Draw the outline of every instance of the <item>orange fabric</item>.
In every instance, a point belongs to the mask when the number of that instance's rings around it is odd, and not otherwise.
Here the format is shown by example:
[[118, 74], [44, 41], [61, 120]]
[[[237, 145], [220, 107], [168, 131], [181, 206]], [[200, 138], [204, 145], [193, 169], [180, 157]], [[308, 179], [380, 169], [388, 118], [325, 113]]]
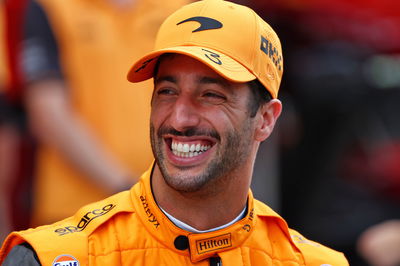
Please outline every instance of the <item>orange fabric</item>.
[[[15, 244], [27, 241], [34, 247], [43, 265], [51, 265], [56, 258], [62, 255], [75, 258], [82, 265], [209, 265], [209, 258], [219, 256], [222, 260], [222, 265], [323, 265], [342, 266], [349, 265], [342, 254], [306, 239], [298, 233], [288, 228], [285, 221], [268, 207], [262, 203], [254, 200], [250, 191], [248, 199], [248, 212], [245, 218], [226, 228], [213, 232], [197, 234], [185, 231], [175, 226], [163, 213], [156, 204], [151, 191], [150, 179], [151, 171], [147, 171], [141, 178], [141, 182], [137, 184], [129, 191], [122, 192], [102, 201], [87, 206], [79, 210], [75, 216], [49, 226], [45, 226], [25, 231], [12, 233], [7, 239], [0, 252], [0, 263]], [[181, 250], [177, 249], [174, 243], [179, 236], [187, 236], [189, 248]]]
[[[157, 30], [163, 19], [188, 0], [177, 0], [162, 2], [155, 0], [136, 0], [134, 7], [118, 10], [109, 0], [39, 0], [47, 15], [58, 42], [62, 68], [70, 90], [69, 94], [74, 110], [82, 121], [95, 133], [100, 143], [110, 152], [137, 178], [146, 168], [151, 161], [152, 157], [148, 133], [148, 126], [152, 88], [152, 83], [130, 84], [126, 79], [126, 74], [133, 60], [152, 48]], [[76, 171], [56, 150], [46, 146], [40, 146], [37, 159], [34, 210], [34, 225], [49, 223], [71, 215], [81, 206], [108, 196], [87, 177]]]

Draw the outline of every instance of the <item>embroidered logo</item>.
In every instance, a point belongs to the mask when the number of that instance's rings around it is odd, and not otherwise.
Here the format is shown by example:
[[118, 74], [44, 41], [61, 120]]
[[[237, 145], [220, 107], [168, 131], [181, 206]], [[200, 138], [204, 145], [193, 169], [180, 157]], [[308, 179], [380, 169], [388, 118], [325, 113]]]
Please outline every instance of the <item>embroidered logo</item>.
[[283, 67], [283, 59], [281, 54], [279, 54], [279, 52], [277, 48], [273, 45], [273, 43], [263, 36], [261, 36], [261, 42], [260, 47], [261, 51], [265, 53], [270, 59], [279, 71], [282, 71]]
[[[86, 213], [80, 220], [78, 224], [75, 226], [68, 226], [60, 228], [57, 228], [54, 232], [58, 234], [60, 236], [65, 235], [71, 233], [83, 231], [91, 221], [110, 212], [116, 205], [112, 204], [109, 204], [100, 209], [95, 209]], [[74, 266], [73, 263], [72, 266]]]
[[230, 247], [232, 246], [231, 235], [229, 232], [228, 234], [226, 234], [210, 238], [198, 240], [196, 242], [196, 246], [198, 254], [201, 254]]
[[79, 261], [72, 256], [70, 255], [64, 254], [55, 258], [55, 259], [52, 264], [52, 266], [78, 266], [80, 265]]
[[300, 235], [291, 235], [292, 239], [295, 243], [303, 244], [307, 244], [318, 247], [320, 246], [319, 244], [309, 240]]
[[178, 25], [191, 21], [195, 21], [199, 23], [200, 23], [200, 27], [199, 27], [191, 32], [195, 32], [213, 29], [218, 29], [223, 27], [223, 24], [219, 21], [212, 18], [200, 16], [195, 16], [197, 17], [191, 17], [176, 24]]
[[206, 49], [202, 48], [203, 51], [205, 52], [204, 55], [206, 57], [210, 60], [216, 64], [221, 65], [222, 65], [222, 62], [219, 54], [216, 53]]
[[145, 196], [140, 196], [140, 199], [142, 203], [144, 210], [148, 218], [148, 222], [149, 222], [154, 225], [155, 228], [159, 228], [157, 227], [160, 226], [160, 224], [157, 219], [155, 215], [152, 212], [147, 201]]

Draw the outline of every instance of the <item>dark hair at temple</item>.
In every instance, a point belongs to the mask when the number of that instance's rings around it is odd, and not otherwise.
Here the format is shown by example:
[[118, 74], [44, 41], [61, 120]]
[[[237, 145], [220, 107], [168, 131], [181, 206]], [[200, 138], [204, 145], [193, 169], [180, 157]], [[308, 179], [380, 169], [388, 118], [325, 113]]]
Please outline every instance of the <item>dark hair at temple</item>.
[[250, 117], [254, 117], [256, 114], [259, 108], [264, 104], [270, 101], [272, 98], [269, 92], [258, 79], [255, 79], [255, 80], [248, 82], [247, 83], [251, 91], [252, 97], [253, 98], [249, 100], [248, 106], [250, 113]]

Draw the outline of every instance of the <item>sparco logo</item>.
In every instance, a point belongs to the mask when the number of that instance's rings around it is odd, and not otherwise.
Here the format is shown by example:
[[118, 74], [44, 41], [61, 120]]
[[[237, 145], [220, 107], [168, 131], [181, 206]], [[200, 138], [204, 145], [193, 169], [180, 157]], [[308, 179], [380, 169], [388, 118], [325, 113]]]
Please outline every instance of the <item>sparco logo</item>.
[[198, 254], [202, 254], [208, 252], [230, 247], [232, 246], [231, 238], [231, 234], [230, 233], [222, 235], [211, 238], [199, 240], [196, 241], [196, 246]]
[[79, 232], [85, 229], [88, 224], [94, 219], [96, 218], [104, 215], [111, 211], [116, 205], [112, 204], [109, 204], [100, 209], [96, 209], [89, 212], [88, 212], [84, 215], [76, 226], [68, 226], [56, 229], [54, 232], [58, 234], [60, 236], [76, 232]]
[[145, 212], [147, 214], [148, 220], [151, 224], [152, 223], [157, 229], [160, 224], [155, 216], [151, 211], [148, 204], [145, 196], [140, 196], [141, 201]]

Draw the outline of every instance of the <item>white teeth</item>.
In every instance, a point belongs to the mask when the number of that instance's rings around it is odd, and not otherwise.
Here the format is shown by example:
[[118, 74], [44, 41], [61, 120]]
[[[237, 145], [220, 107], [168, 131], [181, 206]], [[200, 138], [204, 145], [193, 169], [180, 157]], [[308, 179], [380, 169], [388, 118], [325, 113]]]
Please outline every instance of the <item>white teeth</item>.
[[183, 152], [187, 153], [188, 151], [189, 153], [190, 148], [188, 144], [184, 144], [183, 147]]
[[190, 151], [191, 153], [195, 151], [195, 146], [193, 143], [190, 147]]
[[181, 142], [172, 141], [171, 145], [171, 149], [173, 154], [179, 157], [185, 157], [185, 158], [189, 157], [189, 158], [197, 156], [211, 148], [211, 145], [201, 145], [200, 143], [196, 144], [192, 144], [190, 145], [186, 143], [179, 143]]

